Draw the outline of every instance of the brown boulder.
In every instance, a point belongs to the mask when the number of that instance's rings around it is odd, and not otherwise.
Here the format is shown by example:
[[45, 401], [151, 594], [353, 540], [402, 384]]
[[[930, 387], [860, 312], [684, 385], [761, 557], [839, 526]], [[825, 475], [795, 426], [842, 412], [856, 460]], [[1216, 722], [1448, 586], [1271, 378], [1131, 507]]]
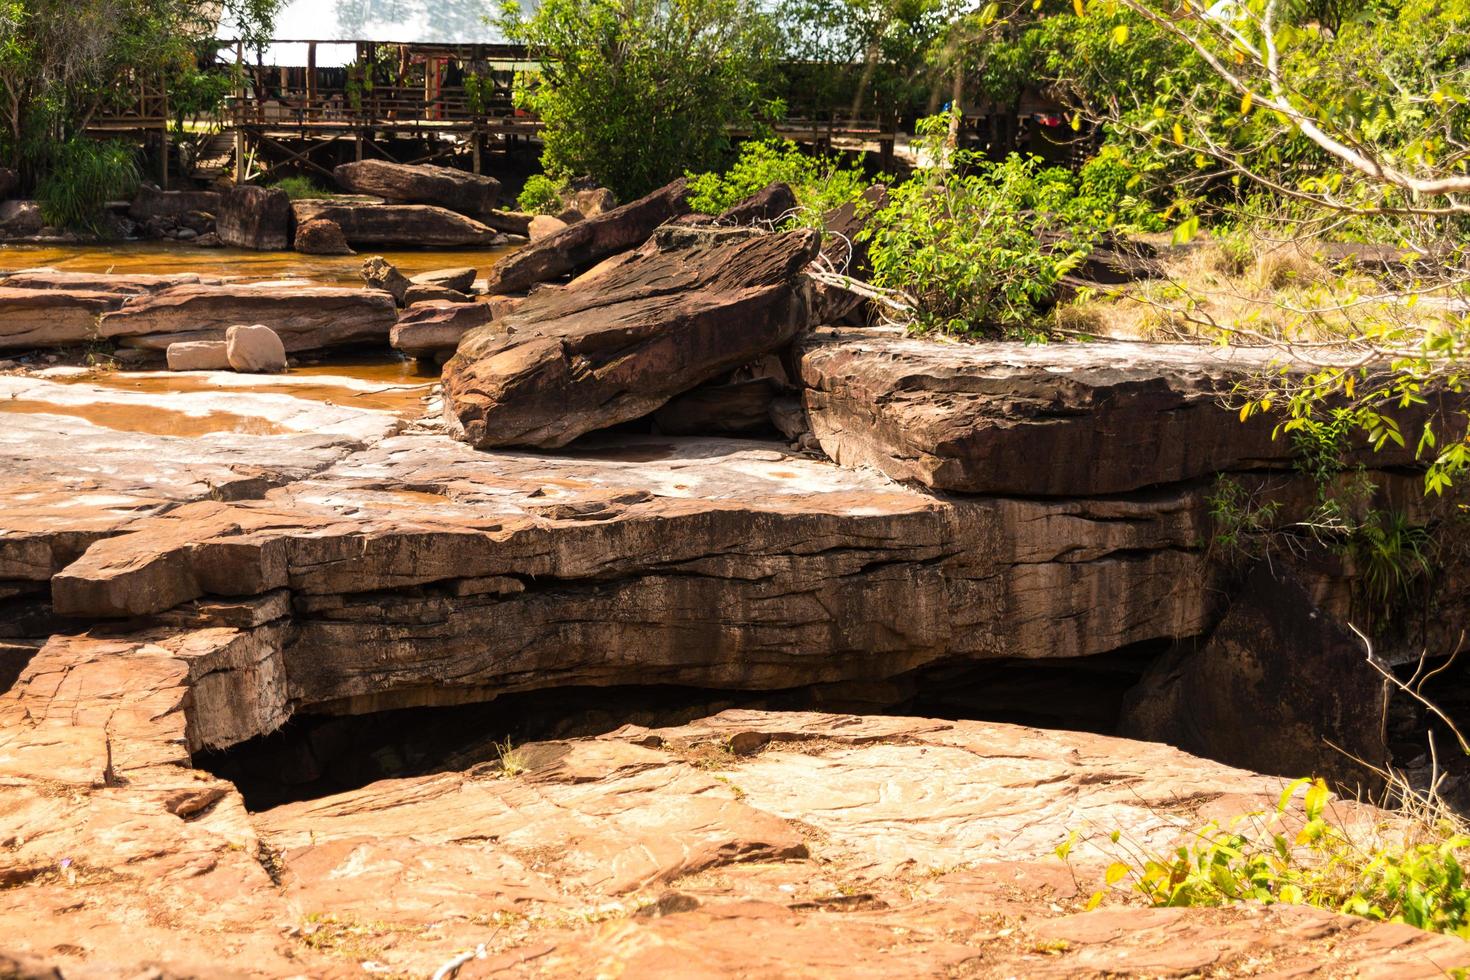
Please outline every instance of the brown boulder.
[[195, 341], [174, 343], [169, 345], [166, 351], [166, 361], [169, 371], [205, 371], [230, 369], [227, 341]]
[[117, 293], [83, 289], [51, 289], [45, 290], [0, 286], [0, 349], [19, 350], [34, 348], [79, 345], [97, 337], [98, 319], [105, 312], [120, 309], [126, 297]]
[[534, 285], [552, 280], [590, 266], [610, 256], [643, 244], [658, 226], [689, 210], [687, 181], [681, 178], [641, 199], [567, 227], [499, 261], [486, 276], [490, 293], [523, 293]]
[[292, 216], [291, 202], [283, 191], [273, 188], [244, 185], [231, 189], [221, 200], [216, 216], [216, 235], [226, 245], [254, 250], [271, 251], [288, 249], [291, 244]]
[[278, 333], [288, 352], [356, 343], [385, 342], [397, 317], [392, 297], [372, 290], [297, 285], [233, 284], [216, 286], [181, 286], [146, 296], [136, 297], [121, 308], [105, 314], [99, 334], [130, 347], [165, 350], [169, 344], [182, 341], [223, 339], [227, 328], [238, 323], [261, 323]]
[[446, 360], [457, 350], [460, 340], [467, 331], [491, 322], [495, 317], [493, 308], [488, 303], [432, 301], [413, 305], [402, 313], [390, 336], [390, 342], [393, 347], [414, 358]]
[[477, 272], [474, 267], [455, 267], [420, 273], [410, 277], [412, 285], [435, 286], [466, 294], [472, 291]]
[[777, 181], [770, 184], [721, 213], [716, 220], [720, 225], [742, 225], [773, 224], [794, 211], [797, 205], [794, 193], [786, 183]]
[[[678, 394], [789, 342], [806, 324], [809, 307], [802, 270], [815, 253], [819, 241], [814, 231], [776, 235], [667, 229], [634, 258], [587, 284], [534, 295], [506, 320], [505, 329], [481, 329], [466, 336], [446, 370], [446, 418], [475, 446], [521, 445], [554, 448], [588, 432], [647, 414]], [[588, 219], [563, 235], [602, 219]]]
[[377, 160], [367, 160], [339, 165], [333, 173], [339, 185], [351, 193], [366, 194], [397, 202], [438, 206], [475, 218], [495, 208], [500, 190], [500, 182], [489, 176], [478, 175], [452, 168], [428, 165], [406, 165]]
[[167, 217], [179, 219], [188, 217], [195, 213], [217, 214], [225, 196], [215, 191], [164, 191], [151, 184], [142, 184], [129, 207], [127, 215], [135, 221], [146, 221], [151, 218]]
[[300, 200], [293, 204], [296, 221], [300, 224], [315, 220], [331, 220], [339, 226], [347, 242], [352, 246], [405, 247], [488, 245], [496, 243], [501, 233], [478, 221], [441, 207], [425, 205], [360, 203], [317, 200]]
[[611, 190], [605, 187], [584, 187], [580, 189], [570, 190], [563, 195], [564, 202], [568, 207], [577, 211], [583, 219], [594, 217], [611, 210], [617, 206], [616, 199]]
[[411, 284], [406, 291], [403, 302], [403, 306], [411, 306], [428, 302], [446, 301], [451, 302], [468, 302], [472, 298], [467, 294], [439, 286], [429, 285]]
[[25, 289], [46, 290], [76, 290], [100, 292], [126, 297], [155, 292], [181, 285], [208, 284], [219, 284], [221, 280], [190, 273], [158, 274], [123, 274], [62, 271], [50, 269], [20, 270], [0, 279], [0, 286]]
[[542, 240], [568, 227], [570, 223], [562, 218], [550, 215], [539, 214], [532, 218], [528, 230], [528, 237], [532, 243]]
[[304, 254], [325, 255], [348, 255], [355, 254], [349, 245], [340, 227], [335, 221], [320, 218], [303, 222], [298, 226], [294, 241], [295, 250]]
[[363, 260], [360, 274], [369, 288], [389, 293], [398, 305], [403, 305], [412, 282], [399, 271], [396, 266], [381, 256], [371, 256]]
[[530, 223], [535, 216], [529, 213], [512, 211], [503, 211], [498, 210], [485, 212], [477, 216], [478, 221], [504, 234], [525, 238], [529, 236]]

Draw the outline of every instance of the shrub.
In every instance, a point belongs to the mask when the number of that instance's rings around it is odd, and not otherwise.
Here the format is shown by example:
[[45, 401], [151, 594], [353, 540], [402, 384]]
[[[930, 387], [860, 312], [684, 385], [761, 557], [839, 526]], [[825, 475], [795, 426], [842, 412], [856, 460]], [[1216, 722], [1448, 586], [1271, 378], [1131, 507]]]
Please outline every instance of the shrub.
[[565, 187], [565, 181], [555, 180], [545, 174], [537, 174], [528, 178], [522, 191], [517, 200], [520, 211], [536, 214], [556, 214], [564, 208], [561, 195]]
[[[1241, 901], [1312, 905], [1380, 921], [1401, 923], [1470, 939], [1470, 895], [1461, 858], [1470, 856], [1470, 837], [1459, 821], [1431, 801], [1421, 801], [1415, 810], [1384, 824], [1353, 823], [1328, 807], [1330, 792], [1321, 780], [1298, 779], [1283, 791], [1274, 812], [1246, 814], [1223, 826], [1211, 821], [1191, 835], [1192, 842], [1160, 855], [1143, 852], [1115, 832], [1110, 837], [1122, 857], [1105, 871], [1105, 888], [1128, 887], [1156, 906], [1219, 906]], [[1287, 811], [1302, 789], [1299, 813]], [[1074, 837], [1057, 851], [1066, 860]], [[1099, 905], [1106, 892], [1095, 892], [1089, 905]]]
[[322, 190], [310, 178], [303, 176], [290, 176], [281, 179], [271, 186], [281, 191], [292, 201], [330, 196], [330, 192]]
[[55, 226], [96, 231], [108, 201], [131, 196], [136, 192], [140, 177], [135, 151], [130, 147], [118, 141], [98, 142], [78, 136], [49, 150], [45, 166], [45, 175], [37, 185], [36, 193], [45, 222]]
[[868, 184], [863, 172], [856, 166], [844, 167], [838, 157], [805, 154], [794, 142], [776, 139], [743, 142], [736, 162], [726, 172], [689, 173], [691, 191], [690, 204], [695, 211], [716, 215], [775, 181], [783, 182], [792, 187], [800, 211], [793, 217], [793, 224], [817, 226], [825, 213], [860, 197]]
[[[1065, 199], [1066, 189], [1053, 175], [1044, 180], [1037, 161], [1013, 155], [1000, 163], [989, 163], [956, 153], [950, 161], [921, 170], [910, 180], [890, 190], [889, 204], [873, 215], [859, 238], [868, 241], [873, 285], [902, 298], [913, 329], [958, 334], [1022, 334], [1034, 338], [1041, 333], [1034, 327], [1041, 307], [1049, 303], [1058, 280], [1085, 255], [1089, 245], [1067, 232], [1044, 244], [1039, 237], [1043, 220], [1036, 212]], [[936, 151], [935, 135], [944, 133], [943, 116], [920, 122]]]

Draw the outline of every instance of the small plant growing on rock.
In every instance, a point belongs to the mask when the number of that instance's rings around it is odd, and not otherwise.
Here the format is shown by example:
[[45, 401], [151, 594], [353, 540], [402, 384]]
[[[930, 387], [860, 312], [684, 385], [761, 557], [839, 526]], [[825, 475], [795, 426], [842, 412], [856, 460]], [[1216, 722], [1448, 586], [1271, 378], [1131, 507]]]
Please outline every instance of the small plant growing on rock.
[[529, 767], [527, 761], [521, 752], [513, 746], [511, 739], [507, 736], [503, 741], [494, 742], [494, 749], [501, 771], [505, 776], [514, 778], [526, 772]]
[[536, 174], [528, 178], [516, 202], [521, 211], [533, 214], [557, 214], [564, 207], [561, 196], [566, 182], [554, 179], [544, 174]]

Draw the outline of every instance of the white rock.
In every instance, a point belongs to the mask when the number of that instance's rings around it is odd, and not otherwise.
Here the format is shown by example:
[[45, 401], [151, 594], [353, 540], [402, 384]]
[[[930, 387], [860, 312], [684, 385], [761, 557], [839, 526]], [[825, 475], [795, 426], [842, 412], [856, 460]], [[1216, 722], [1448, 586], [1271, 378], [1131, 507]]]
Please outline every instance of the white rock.
[[222, 370], [230, 368], [226, 341], [193, 341], [172, 343], [167, 347], [166, 354], [168, 368], [173, 371]]
[[233, 325], [226, 330], [227, 357], [229, 366], [236, 371], [247, 373], [280, 373], [287, 369], [285, 348], [279, 336], [268, 325]]

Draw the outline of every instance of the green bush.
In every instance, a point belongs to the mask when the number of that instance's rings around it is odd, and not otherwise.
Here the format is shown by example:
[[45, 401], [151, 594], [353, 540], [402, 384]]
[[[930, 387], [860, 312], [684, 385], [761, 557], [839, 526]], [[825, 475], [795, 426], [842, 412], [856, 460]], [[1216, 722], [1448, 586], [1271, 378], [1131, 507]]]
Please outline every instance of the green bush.
[[[1306, 904], [1381, 921], [1400, 923], [1470, 939], [1470, 892], [1461, 858], [1470, 853], [1470, 838], [1456, 820], [1432, 804], [1381, 825], [1352, 824], [1329, 809], [1330, 792], [1322, 780], [1299, 779], [1284, 790], [1274, 812], [1247, 814], [1223, 827], [1212, 821], [1191, 835], [1192, 842], [1164, 854], [1145, 853], [1115, 831], [1110, 838], [1122, 856], [1105, 873], [1105, 888], [1129, 888], [1159, 907], [1216, 906], [1245, 901], [1269, 904]], [[1299, 813], [1287, 813], [1295, 797], [1304, 789]], [[1075, 837], [1056, 852], [1066, 861]], [[1096, 892], [1088, 906], [1100, 905], [1106, 890]]]
[[97, 230], [108, 200], [130, 198], [136, 191], [141, 178], [133, 147], [117, 141], [100, 142], [78, 137], [49, 149], [43, 175], [35, 191], [45, 221], [50, 225], [86, 230]]
[[691, 191], [690, 204], [695, 211], [716, 215], [775, 181], [791, 186], [800, 210], [793, 218], [794, 225], [817, 226], [823, 214], [860, 197], [869, 184], [857, 166], [844, 167], [838, 157], [806, 154], [792, 141], [771, 139], [742, 143], [737, 161], [726, 172], [689, 173]]
[[302, 176], [291, 176], [283, 178], [272, 185], [276, 189], [284, 192], [290, 200], [320, 198], [330, 196], [330, 192], [322, 190], [310, 178]]
[[543, 174], [537, 174], [528, 178], [522, 191], [516, 200], [520, 211], [535, 214], [556, 214], [564, 208], [561, 196], [566, 182], [557, 180]]
[[1059, 278], [1078, 263], [1090, 247], [1086, 241], [1064, 231], [1044, 245], [1038, 234], [1050, 223], [1044, 212], [1057, 210], [1070, 191], [1057, 173], [1040, 170], [1038, 161], [1013, 155], [997, 164], [941, 148], [946, 129], [944, 116], [921, 121], [928, 154], [939, 163], [918, 171], [912, 179], [890, 190], [889, 203], [870, 218], [859, 238], [868, 241], [873, 285], [901, 298], [913, 329], [957, 334], [1018, 335], [1036, 339], [1042, 332], [1035, 327], [1040, 308], [1049, 302]]

